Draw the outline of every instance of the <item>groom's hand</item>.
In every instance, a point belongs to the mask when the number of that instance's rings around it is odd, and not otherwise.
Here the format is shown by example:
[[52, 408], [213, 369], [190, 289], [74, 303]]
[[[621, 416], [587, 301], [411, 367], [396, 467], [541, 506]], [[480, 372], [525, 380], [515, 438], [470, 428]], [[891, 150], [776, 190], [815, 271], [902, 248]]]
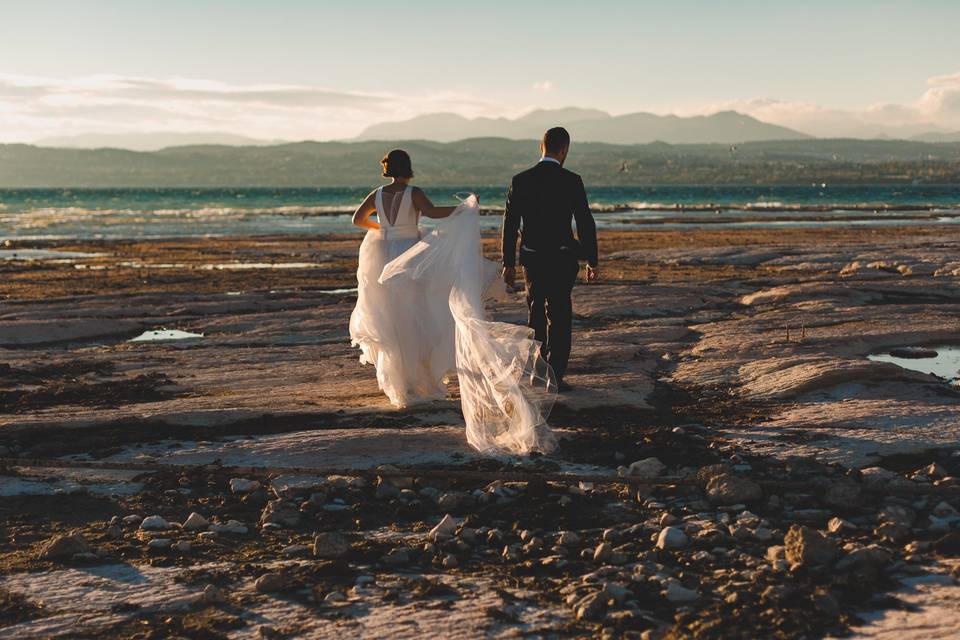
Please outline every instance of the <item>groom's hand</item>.
[[516, 288], [516, 271], [515, 267], [504, 267], [502, 273], [502, 277], [504, 282], [509, 288], [514, 289]]
[[595, 282], [599, 277], [599, 270], [598, 266], [593, 266], [587, 265], [586, 270], [586, 282]]

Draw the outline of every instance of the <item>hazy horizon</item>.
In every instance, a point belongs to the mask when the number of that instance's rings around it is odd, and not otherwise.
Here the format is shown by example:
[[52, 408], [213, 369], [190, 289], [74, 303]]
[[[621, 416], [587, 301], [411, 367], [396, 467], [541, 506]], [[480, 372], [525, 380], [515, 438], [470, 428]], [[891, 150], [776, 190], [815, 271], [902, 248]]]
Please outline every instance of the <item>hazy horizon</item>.
[[779, 7], [752, 0], [731, 7], [693, 0], [667, 6], [607, 0], [583, 6], [561, 2], [485, 3], [482, 10], [431, 1], [404, 6], [374, 1], [353, 6], [292, 0], [284, 3], [210, 1], [200, 5], [179, 0], [163, 3], [80, 0], [68, 4], [39, 0], [28, 3], [7, 3], [0, 42], [0, 142], [28, 142], [90, 134], [226, 134], [262, 140], [351, 139], [373, 124], [446, 111], [466, 117], [516, 117], [538, 108], [578, 107], [599, 109], [615, 115], [638, 112], [687, 116], [734, 110], [765, 122], [819, 137], [908, 137], [930, 131], [960, 131], [960, 47], [953, 33], [960, 20], [959, 4], [936, 0], [908, 6], [897, 2], [846, 2], [841, 7], [821, 0]]

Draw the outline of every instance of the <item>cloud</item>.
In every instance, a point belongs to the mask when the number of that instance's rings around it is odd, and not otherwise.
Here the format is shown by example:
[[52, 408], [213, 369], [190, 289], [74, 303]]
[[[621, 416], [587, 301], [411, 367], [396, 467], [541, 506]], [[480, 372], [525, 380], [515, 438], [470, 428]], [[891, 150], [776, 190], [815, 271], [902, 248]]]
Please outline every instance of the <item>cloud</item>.
[[764, 121], [792, 128], [821, 137], [842, 137], [911, 136], [931, 131], [960, 131], [960, 72], [956, 74], [932, 77], [927, 80], [927, 90], [914, 101], [908, 104], [880, 103], [870, 105], [860, 110], [839, 110], [810, 103], [783, 101], [765, 98], [729, 101], [702, 106], [691, 111], [697, 113], [711, 113], [720, 110], [735, 110]]
[[[71, 78], [51, 78], [0, 73], [0, 142], [31, 142], [46, 138], [90, 133], [223, 132], [265, 139], [333, 139], [354, 137], [370, 124], [404, 119], [428, 113], [454, 112], [467, 117], [520, 115], [516, 105], [504, 105], [463, 92], [439, 91], [415, 95], [346, 91], [319, 86], [288, 84], [233, 84], [209, 79], [177, 77], [160, 78], [103, 74]], [[874, 137], [880, 135], [907, 137], [934, 130], [960, 131], [960, 72], [929, 78], [922, 94], [908, 104], [878, 103], [856, 110], [843, 110], [806, 102], [758, 98], [726, 101], [673, 112], [681, 115], [704, 114], [724, 110], [735, 110], [766, 121], [822, 137]], [[548, 94], [556, 88], [551, 80], [538, 80], [530, 86], [538, 94]], [[633, 110], [644, 110], [644, 104], [637, 104]]]
[[455, 111], [472, 117], [503, 114], [503, 106], [469, 95], [455, 92], [437, 92], [416, 96], [340, 91], [323, 87], [281, 84], [236, 85], [213, 80], [190, 78], [154, 78], [112, 75], [99, 75], [62, 79], [0, 74], [0, 142], [20, 141], [28, 142], [50, 137], [88, 133], [127, 133], [169, 131], [185, 132], [222, 131], [269, 139], [327, 139], [352, 137], [374, 122], [406, 118], [435, 111]]

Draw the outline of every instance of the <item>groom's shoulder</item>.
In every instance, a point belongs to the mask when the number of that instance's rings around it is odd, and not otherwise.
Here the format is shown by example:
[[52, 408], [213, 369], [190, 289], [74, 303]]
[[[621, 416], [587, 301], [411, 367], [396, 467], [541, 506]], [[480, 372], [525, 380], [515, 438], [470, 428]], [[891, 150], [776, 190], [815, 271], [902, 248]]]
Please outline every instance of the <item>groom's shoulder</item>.
[[513, 182], [522, 181], [536, 174], [540, 165], [535, 165], [516, 174], [512, 178]]

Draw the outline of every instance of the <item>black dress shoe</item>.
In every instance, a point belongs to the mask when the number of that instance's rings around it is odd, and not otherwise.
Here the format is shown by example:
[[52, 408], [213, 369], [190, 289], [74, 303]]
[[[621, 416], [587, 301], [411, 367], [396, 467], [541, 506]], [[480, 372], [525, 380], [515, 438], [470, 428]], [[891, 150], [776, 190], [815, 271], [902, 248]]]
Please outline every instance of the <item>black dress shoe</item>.
[[560, 381], [557, 386], [559, 393], [567, 393], [573, 391], [573, 387], [564, 381]]

